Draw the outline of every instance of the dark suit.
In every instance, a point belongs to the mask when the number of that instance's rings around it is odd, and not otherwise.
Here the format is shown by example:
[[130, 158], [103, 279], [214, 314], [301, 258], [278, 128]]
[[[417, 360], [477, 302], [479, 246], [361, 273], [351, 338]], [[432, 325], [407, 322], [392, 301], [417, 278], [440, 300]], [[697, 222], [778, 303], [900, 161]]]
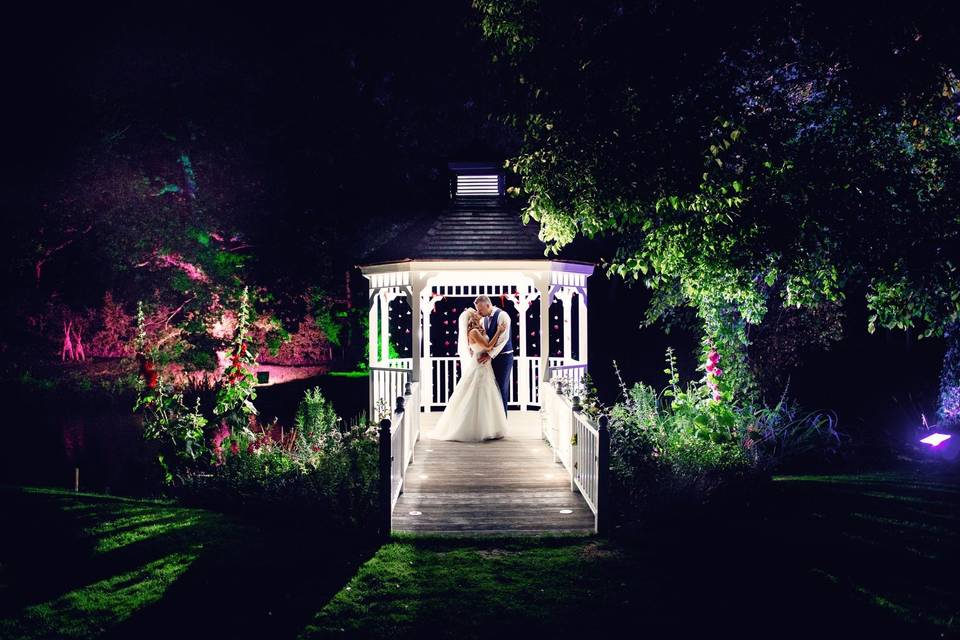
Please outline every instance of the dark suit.
[[[512, 342], [512, 329], [507, 334], [507, 340], [499, 354], [491, 360], [493, 372], [502, 396], [505, 415], [508, 410], [509, 390], [512, 377], [512, 372], [514, 357], [514, 350]], [[489, 340], [496, 332], [500, 313], [506, 313], [496, 307], [494, 311], [488, 318], [488, 325], [486, 331]]]

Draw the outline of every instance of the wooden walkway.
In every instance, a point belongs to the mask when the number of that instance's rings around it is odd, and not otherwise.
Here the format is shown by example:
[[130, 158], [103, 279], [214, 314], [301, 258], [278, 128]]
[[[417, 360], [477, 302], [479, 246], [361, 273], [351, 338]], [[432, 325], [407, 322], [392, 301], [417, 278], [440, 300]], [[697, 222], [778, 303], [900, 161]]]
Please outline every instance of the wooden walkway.
[[554, 462], [551, 448], [541, 439], [539, 413], [510, 412], [507, 436], [501, 440], [472, 443], [433, 440], [430, 436], [439, 413], [422, 413], [420, 441], [415, 447], [415, 461], [407, 470], [404, 489], [393, 512], [392, 527], [394, 531], [476, 534], [504, 533], [525, 534], [568, 532], [593, 533], [594, 515], [578, 491], [570, 491], [569, 475], [561, 463]]

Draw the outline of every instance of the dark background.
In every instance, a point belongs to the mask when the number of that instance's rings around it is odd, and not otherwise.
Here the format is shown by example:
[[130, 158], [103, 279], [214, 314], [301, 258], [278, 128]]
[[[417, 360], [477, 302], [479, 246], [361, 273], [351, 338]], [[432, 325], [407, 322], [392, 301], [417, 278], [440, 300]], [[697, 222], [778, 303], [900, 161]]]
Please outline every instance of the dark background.
[[[261, 258], [259, 278], [320, 277], [311, 238], [331, 234], [343, 241], [327, 245], [333, 270], [341, 274], [360, 261], [366, 244], [383, 241], [383, 219], [401, 221], [442, 207], [447, 194], [447, 160], [500, 159], [519, 152], [520, 136], [489, 116], [500, 111], [506, 96], [467, 2], [356, 4], [352, 7], [320, 5], [310, 12], [257, 4], [257, 10], [155, 4], [126, 6], [20, 6], [5, 14], [2, 40], [4, 149], [0, 195], [8, 228], [23, 231], [49, 185], [69, 176], [80, 152], [105, 132], [130, 124], [160, 130], [193, 121], [216, 140], [233, 142], [249, 160], [247, 171], [264, 185], [263, 210], [247, 222]], [[836, 410], [842, 427], [863, 441], [892, 446], [911, 438], [923, 414], [934, 416], [943, 345], [940, 340], [918, 341], [907, 333], [882, 331], [868, 336], [862, 296], [849, 296], [844, 339], [828, 351], [811, 351], [791, 377], [791, 391], [807, 408]], [[610, 361], [617, 359], [629, 384], [638, 379], [661, 387], [664, 348], [676, 347], [685, 380], [694, 376], [696, 336], [677, 328], [667, 336], [660, 327], [641, 328], [648, 293], [597, 273], [591, 280], [590, 367], [605, 402], [615, 401], [618, 389]], [[32, 283], [9, 280], [4, 287], [7, 304]], [[27, 416], [7, 428], [30, 429]], [[362, 277], [355, 270], [353, 276], [362, 301]]]

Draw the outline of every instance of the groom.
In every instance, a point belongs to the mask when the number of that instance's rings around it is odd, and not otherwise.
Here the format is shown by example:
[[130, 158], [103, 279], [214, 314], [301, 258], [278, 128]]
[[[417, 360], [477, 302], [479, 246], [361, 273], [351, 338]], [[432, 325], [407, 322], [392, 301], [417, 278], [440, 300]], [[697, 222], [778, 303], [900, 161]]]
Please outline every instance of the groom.
[[514, 357], [509, 314], [492, 304], [488, 296], [480, 295], [475, 300], [475, 307], [477, 311], [484, 319], [484, 327], [489, 340], [495, 334], [498, 326], [504, 327], [496, 345], [488, 352], [481, 354], [478, 359], [481, 364], [493, 358], [492, 366], [494, 375], [502, 396], [505, 415], [507, 411], [510, 383]]

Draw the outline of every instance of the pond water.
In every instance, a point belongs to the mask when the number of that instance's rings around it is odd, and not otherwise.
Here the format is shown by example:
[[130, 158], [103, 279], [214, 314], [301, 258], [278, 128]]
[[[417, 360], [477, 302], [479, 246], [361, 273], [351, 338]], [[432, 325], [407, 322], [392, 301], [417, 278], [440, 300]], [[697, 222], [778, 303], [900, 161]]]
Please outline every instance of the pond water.
[[[130, 495], [142, 495], [150, 491], [147, 478], [156, 462], [141, 439], [139, 418], [130, 411], [135, 397], [104, 397], [71, 392], [35, 393], [7, 389], [5, 394], [8, 417], [3, 428], [0, 449], [0, 483], [73, 488], [75, 470], [79, 467], [80, 491], [94, 491]], [[347, 421], [365, 409], [368, 396], [367, 377], [320, 376], [285, 383], [258, 387], [256, 402], [262, 421], [269, 423], [275, 418], [283, 425], [291, 425], [299, 402], [305, 389], [318, 385], [340, 415]]]

